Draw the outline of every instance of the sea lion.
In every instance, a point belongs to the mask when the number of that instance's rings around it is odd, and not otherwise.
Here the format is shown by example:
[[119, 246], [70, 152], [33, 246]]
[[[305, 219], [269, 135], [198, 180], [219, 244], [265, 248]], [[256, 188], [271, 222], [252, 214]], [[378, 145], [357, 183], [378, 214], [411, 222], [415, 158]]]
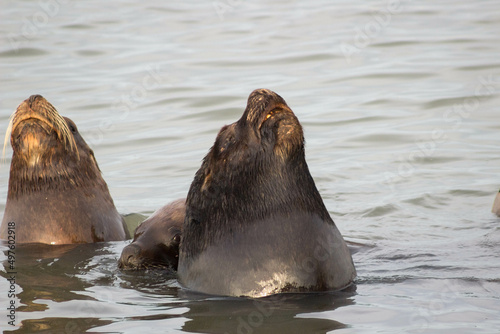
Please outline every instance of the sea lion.
[[122, 269], [131, 269], [168, 268], [176, 270], [178, 265], [179, 246], [181, 238], [182, 225], [184, 221], [185, 213], [185, 199], [179, 199], [164, 206], [139, 225], [135, 231], [133, 241], [123, 249], [119, 261], [119, 267]]
[[201, 167], [196, 173], [188, 192], [180, 251], [178, 274], [180, 283], [185, 287], [202, 293], [218, 295], [259, 297], [282, 292], [340, 290], [351, 285], [356, 275], [352, 258], [344, 240], [330, 216], [316, 187], [305, 160], [303, 130], [297, 118], [281, 96], [267, 89], [258, 89], [251, 93], [244, 113], [238, 121], [221, 129], [213, 146], [203, 160]]
[[13, 151], [10, 172], [6, 208], [0, 228], [0, 238], [5, 239], [10, 236], [9, 229], [15, 226], [15, 242], [20, 243], [37, 243], [58, 244], [89, 243], [103, 241], [125, 240], [126, 236], [122, 218], [116, 209], [93, 153], [79, 133], [74, 121], [60, 115], [52, 104], [40, 95], [33, 95], [19, 105], [10, 122], [6, 137], [6, 142], [9, 135]]
[[492, 210], [493, 214], [494, 213], [498, 216], [500, 217], [500, 190], [497, 194], [496, 198], [495, 198]]

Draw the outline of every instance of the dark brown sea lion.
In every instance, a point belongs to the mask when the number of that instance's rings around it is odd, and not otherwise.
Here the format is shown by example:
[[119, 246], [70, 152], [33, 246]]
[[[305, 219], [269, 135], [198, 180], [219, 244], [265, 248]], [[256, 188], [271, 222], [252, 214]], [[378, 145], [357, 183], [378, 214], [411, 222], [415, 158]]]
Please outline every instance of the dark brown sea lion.
[[15, 238], [17, 243], [39, 243], [56, 244], [89, 243], [103, 241], [124, 240], [126, 236], [122, 218], [116, 209], [93, 153], [79, 133], [75, 124], [68, 118], [63, 118], [51, 104], [40, 95], [34, 95], [19, 105], [11, 120], [6, 138], [9, 134], [13, 150], [6, 207], [0, 230], [0, 238], [8, 239], [9, 227], [15, 226]]
[[119, 261], [119, 267], [122, 269], [129, 269], [170, 268], [177, 271], [178, 264], [179, 246], [181, 238], [182, 225], [185, 217], [185, 199], [179, 199], [164, 206], [139, 225], [135, 231], [133, 241], [123, 249]]
[[500, 217], [500, 191], [498, 192], [493, 205], [492, 212], [496, 214], [496, 215]]
[[303, 130], [298, 120], [283, 98], [270, 90], [260, 89], [252, 92], [242, 117], [236, 122], [221, 129], [213, 146], [205, 157], [193, 180], [187, 197], [186, 212], [181, 243], [178, 273], [179, 281], [187, 288], [208, 294], [259, 297], [282, 292], [330, 290], [342, 289], [352, 284], [356, 274], [352, 259], [345, 242], [330, 216], [316, 187], [305, 160]]

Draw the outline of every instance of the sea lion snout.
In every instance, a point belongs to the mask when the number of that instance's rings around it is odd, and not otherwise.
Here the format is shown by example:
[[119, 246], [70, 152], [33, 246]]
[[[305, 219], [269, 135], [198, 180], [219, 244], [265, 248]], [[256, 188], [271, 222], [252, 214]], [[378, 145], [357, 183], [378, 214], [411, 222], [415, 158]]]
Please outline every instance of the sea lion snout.
[[264, 89], [255, 89], [254, 92], [253, 90], [249, 96], [249, 100], [251, 100], [256, 99], [254, 98], [261, 99], [269, 96], [278, 95], [272, 91], [268, 89], [262, 88]]
[[123, 249], [123, 250], [119, 260], [119, 268], [135, 268], [139, 267], [142, 261], [139, 255], [141, 254], [141, 249], [136, 243], [132, 243], [128, 245]]
[[253, 106], [258, 107], [263, 111], [266, 109], [261, 106], [266, 106], [270, 103], [274, 102], [276, 104], [281, 104], [286, 105], [285, 100], [279, 95], [273, 91], [266, 89], [255, 89], [249, 96], [247, 104], [249, 106]]
[[45, 100], [42, 95], [36, 94], [35, 95], [31, 95], [27, 100], [27, 104], [28, 103], [30, 108], [33, 108], [33, 106], [37, 101], [38, 100]]
[[[80, 156], [74, 136], [65, 119], [59, 114], [54, 106], [38, 93], [31, 96], [20, 104], [11, 119], [5, 139], [4, 148], [8, 137], [11, 137], [11, 143], [14, 150], [17, 146], [18, 137], [25, 137], [25, 131], [37, 137], [38, 142], [45, 141], [43, 146], [37, 145], [41, 151], [46, 152], [61, 144], [66, 152], [75, 156], [76, 160], [80, 160]], [[54, 134], [58, 137], [53, 140], [50, 137]], [[31, 150], [25, 151], [30, 156]], [[21, 143], [27, 141], [23, 140]]]
[[282, 114], [294, 114], [281, 96], [274, 92], [267, 89], [255, 89], [249, 96], [244, 114], [243, 115], [239, 122], [242, 127], [244, 123], [250, 124], [256, 130], [260, 130], [264, 123], [270, 118], [274, 118], [275, 115]]

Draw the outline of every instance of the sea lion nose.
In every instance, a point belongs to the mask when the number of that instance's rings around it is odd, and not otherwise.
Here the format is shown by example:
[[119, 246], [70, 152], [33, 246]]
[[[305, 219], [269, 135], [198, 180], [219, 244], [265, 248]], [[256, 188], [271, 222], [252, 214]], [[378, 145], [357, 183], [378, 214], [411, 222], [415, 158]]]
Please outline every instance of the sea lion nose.
[[139, 247], [135, 244], [130, 244], [124, 248], [121, 254], [119, 262], [119, 267], [122, 268], [133, 268], [137, 267], [138, 261], [138, 257], [140, 253], [140, 247]]
[[260, 97], [260, 98], [268, 96], [271, 96], [275, 94], [274, 92], [268, 89], [255, 89], [250, 95], [249, 97], [252, 98]]
[[275, 102], [279, 102], [283, 103], [282, 98], [277, 94], [271, 90], [267, 89], [255, 89], [249, 96], [247, 103], [247, 107], [249, 107], [256, 110], [256, 111], [260, 111], [264, 109], [270, 103]]
[[37, 94], [35, 95], [33, 95], [29, 97], [28, 102], [31, 109], [32, 105], [33, 104], [38, 100], [36, 99], [43, 99], [43, 97], [41, 95]]

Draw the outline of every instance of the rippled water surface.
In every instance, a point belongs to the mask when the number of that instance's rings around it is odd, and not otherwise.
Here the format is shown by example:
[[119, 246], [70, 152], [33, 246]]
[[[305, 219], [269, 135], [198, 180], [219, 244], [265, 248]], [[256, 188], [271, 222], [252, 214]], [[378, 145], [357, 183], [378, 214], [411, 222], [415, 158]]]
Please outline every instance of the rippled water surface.
[[[54, 247], [19, 244], [16, 252], [16, 327], [10, 326], [5, 313], [10, 301], [6, 256], [0, 252], [0, 329], [21, 333], [131, 333], [182, 332], [205, 333], [402, 333], [495, 333], [500, 327], [500, 220], [490, 212], [494, 197], [499, 188], [500, 5], [498, 1], [296, 1], [69, 1], [4, 1], [0, 12], [0, 131], [5, 134], [10, 114], [31, 94], [42, 94], [64, 115], [73, 119], [94, 152], [119, 212], [148, 215], [167, 202], [185, 196], [192, 179], [221, 126], [234, 122], [242, 115], [249, 93], [256, 88], [269, 88], [280, 94], [294, 111], [305, 128], [307, 162], [326, 205], [346, 240], [363, 244], [353, 256], [358, 272], [356, 292], [286, 295], [260, 300], [208, 298], [187, 293], [168, 272], [121, 272], [115, 263], [126, 242]], [[8, 145], [0, 170], [0, 211], [5, 209], [11, 151]]]

